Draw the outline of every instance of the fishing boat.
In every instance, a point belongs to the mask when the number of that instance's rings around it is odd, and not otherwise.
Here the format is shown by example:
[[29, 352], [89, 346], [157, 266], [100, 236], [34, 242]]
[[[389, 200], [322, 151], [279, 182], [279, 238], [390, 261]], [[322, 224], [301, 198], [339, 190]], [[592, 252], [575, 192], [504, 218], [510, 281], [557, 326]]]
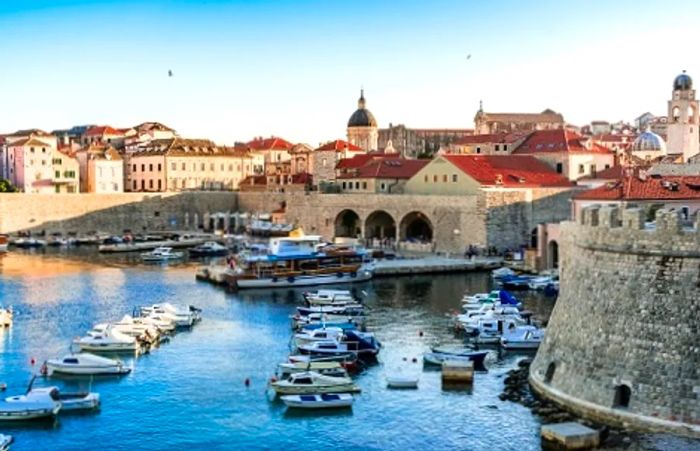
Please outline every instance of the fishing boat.
[[506, 290], [495, 290], [489, 293], [481, 293], [470, 296], [464, 296], [462, 302], [462, 306], [465, 311], [476, 310], [481, 309], [483, 305], [488, 305], [496, 307], [509, 305], [508, 306], [522, 307], [522, 303], [510, 293]]
[[124, 366], [123, 362], [87, 353], [81, 353], [79, 354], [69, 354], [59, 359], [48, 359], [42, 366], [41, 373], [48, 376], [56, 374], [79, 375], [122, 375], [130, 373], [131, 369]]
[[289, 362], [295, 364], [303, 364], [308, 365], [309, 363], [322, 362], [336, 362], [349, 372], [355, 372], [360, 369], [361, 365], [356, 354], [348, 353], [347, 354], [325, 355], [290, 355], [288, 358]]
[[539, 346], [544, 338], [545, 330], [531, 325], [526, 325], [522, 326], [517, 326], [511, 329], [504, 331], [501, 338], [501, 346], [507, 350], [536, 350]]
[[297, 394], [312, 394], [335, 393], [352, 393], [361, 391], [349, 377], [335, 377], [323, 375], [312, 371], [291, 374], [287, 379], [272, 382], [271, 386], [278, 395]]
[[326, 394], [313, 394], [289, 395], [281, 396], [280, 398], [289, 408], [317, 409], [338, 408], [344, 408], [351, 407], [354, 401], [353, 395], [349, 393], [328, 393]]
[[35, 400], [40, 401], [48, 397], [54, 401], [60, 403], [60, 412], [82, 410], [90, 410], [97, 409], [100, 405], [100, 397], [98, 393], [88, 392], [62, 392], [56, 387], [43, 387], [41, 388], [32, 388], [24, 395], [17, 396], [6, 398], [5, 401], [9, 403], [26, 403]]
[[335, 377], [348, 377], [348, 371], [342, 366], [340, 362], [328, 361], [310, 361], [312, 362], [284, 363], [279, 363], [277, 370], [277, 377], [280, 379], [286, 379], [292, 374], [310, 371], [313, 371], [325, 375]]
[[0, 327], [9, 327], [12, 325], [13, 319], [13, 312], [12, 308], [6, 308], [0, 307]]
[[371, 279], [373, 268], [369, 254], [362, 249], [341, 248], [324, 246], [320, 236], [307, 236], [300, 232], [294, 231], [289, 237], [271, 238], [268, 253], [264, 255], [239, 254], [232, 262], [233, 267], [227, 270], [224, 276], [225, 281], [231, 289], [259, 288], [277, 288], [324, 285], [365, 281]]
[[295, 315], [290, 316], [292, 323], [292, 329], [306, 328], [310, 325], [315, 325], [318, 327], [319, 325], [335, 323], [351, 323], [360, 327], [364, 322], [364, 316], [356, 315], [353, 316], [349, 315], [344, 315], [316, 312], [303, 315], [297, 312]]
[[173, 249], [170, 247], [157, 247], [151, 251], [140, 254], [142, 261], [147, 262], [161, 262], [177, 260], [181, 259], [185, 256], [183, 252], [173, 252]]
[[509, 290], [526, 290], [530, 289], [529, 284], [535, 277], [524, 275], [517, 275], [515, 276], [506, 277], [499, 279], [499, 281], [503, 287]]
[[9, 243], [9, 239], [8, 235], [0, 234], [0, 253], [2, 253], [7, 252]]
[[401, 389], [414, 389], [418, 388], [419, 377], [415, 376], [401, 375], [393, 375], [386, 378], [388, 388]]
[[8, 451], [10, 446], [13, 442], [14, 440], [12, 436], [3, 434], [0, 434], [0, 451]]
[[139, 339], [126, 335], [115, 330], [111, 327], [107, 327], [106, 329], [98, 331], [89, 331], [86, 336], [78, 338], [72, 342], [78, 346], [81, 351], [108, 352], [136, 352], [142, 350], [143, 346]]
[[35, 396], [30, 399], [26, 399], [14, 401], [0, 401], [0, 422], [9, 421], [25, 421], [50, 418], [55, 417], [61, 408], [61, 403], [51, 398], [50, 394], [44, 393], [43, 395]]
[[225, 246], [213, 241], [209, 241], [204, 243], [193, 248], [189, 249], [189, 255], [193, 257], [202, 257], [221, 256], [225, 256], [229, 254], [229, 249]]
[[297, 346], [307, 345], [307, 344], [318, 341], [333, 341], [342, 339], [345, 332], [345, 329], [334, 327], [324, 327], [310, 330], [303, 330], [295, 334], [294, 335], [294, 341]]

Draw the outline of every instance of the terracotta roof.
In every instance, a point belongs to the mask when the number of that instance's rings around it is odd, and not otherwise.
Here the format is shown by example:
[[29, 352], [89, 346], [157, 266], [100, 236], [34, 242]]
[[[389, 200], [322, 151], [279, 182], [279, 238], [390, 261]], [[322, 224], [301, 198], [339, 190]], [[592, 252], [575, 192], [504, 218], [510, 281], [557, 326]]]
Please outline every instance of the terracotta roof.
[[695, 199], [700, 200], [700, 176], [677, 176], [655, 177], [648, 176], [643, 178], [636, 176], [622, 178], [599, 187], [579, 193], [573, 197], [577, 200], [625, 200], [629, 201], [640, 200], [676, 200]]
[[85, 132], [85, 136], [93, 136], [114, 135], [122, 135], [125, 133], [110, 126], [95, 126], [90, 128]]
[[603, 180], [616, 180], [623, 176], [624, 171], [624, 167], [621, 165], [616, 165], [606, 169], [599, 171], [594, 175], [587, 175], [579, 180], [588, 180], [592, 179]]
[[177, 137], [176, 138], [155, 140], [143, 144], [132, 154], [138, 156], [162, 155], [175, 156], [224, 156], [245, 157], [250, 153], [242, 148], [218, 146], [210, 140], [198, 139], [188, 139]]
[[608, 133], [606, 134], [601, 134], [593, 136], [592, 139], [595, 141], [607, 142], [632, 143], [635, 139], [637, 135], [631, 134], [618, 134]]
[[27, 129], [25, 130], [18, 130], [15, 132], [7, 136], [13, 137], [24, 136], [29, 136], [33, 135], [40, 136], [51, 136], [50, 134], [42, 130], [38, 129]]
[[78, 150], [78, 152], [87, 152], [90, 159], [103, 160], [113, 160], [117, 161], [122, 160], [121, 154], [117, 150], [110, 146], [91, 145]]
[[54, 184], [52, 180], [50, 179], [44, 179], [40, 180], [36, 180], [32, 182], [32, 186], [38, 187], [41, 186], [51, 186]]
[[8, 144], [9, 147], [28, 146], [44, 147], [48, 147], [51, 145], [32, 137], [20, 140]]
[[404, 179], [409, 179], [430, 162], [429, 160], [413, 160], [396, 157], [390, 157], [373, 160], [351, 172], [341, 175], [337, 178], [344, 179], [367, 178]]
[[462, 171], [484, 186], [525, 187], [560, 187], [573, 186], [572, 182], [553, 170], [545, 163], [530, 155], [521, 155], [517, 156], [509, 155], [445, 155], [440, 157], [450, 162]]
[[562, 129], [555, 130], [541, 130], [532, 132], [522, 144], [515, 150], [514, 154], [558, 153], [562, 152], [571, 153], [585, 153], [612, 154], [611, 150], [591, 141], [587, 147], [585, 143], [586, 138], [571, 131]]
[[524, 134], [512, 133], [500, 133], [498, 134], [482, 134], [461, 137], [452, 143], [456, 145], [465, 144], [499, 143], [512, 143], [526, 136]]
[[331, 141], [315, 149], [315, 151], [329, 151], [334, 150], [339, 152], [344, 150], [355, 151], [362, 151], [361, 148], [353, 144], [343, 140], [334, 140], [336, 141]]
[[174, 129], [168, 127], [161, 123], [157, 122], [145, 122], [133, 127], [137, 130], [141, 132], [154, 130], [159, 131], [174, 131]]
[[291, 150], [293, 146], [291, 143], [281, 138], [275, 137], [271, 137], [269, 138], [259, 138], [251, 141], [246, 144], [253, 150]]

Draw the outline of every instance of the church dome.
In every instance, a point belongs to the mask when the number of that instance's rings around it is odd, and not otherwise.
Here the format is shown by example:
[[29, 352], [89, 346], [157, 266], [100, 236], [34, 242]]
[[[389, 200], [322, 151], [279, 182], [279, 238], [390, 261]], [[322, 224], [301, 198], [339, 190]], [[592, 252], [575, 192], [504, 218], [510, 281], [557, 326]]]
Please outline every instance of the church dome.
[[358, 101], [358, 109], [353, 113], [348, 122], [348, 127], [377, 127], [377, 122], [371, 112], [365, 108], [365, 101], [364, 94], [362, 89], [361, 95]]
[[673, 87], [674, 91], [677, 90], [684, 90], [684, 91], [692, 89], [692, 78], [683, 71], [683, 73], [677, 76], [674, 80]]
[[638, 136], [634, 142], [632, 146], [632, 152], [657, 151], [665, 153], [666, 149], [666, 144], [663, 139], [659, 135], [654, 133], [647, 129], [647, 130]]

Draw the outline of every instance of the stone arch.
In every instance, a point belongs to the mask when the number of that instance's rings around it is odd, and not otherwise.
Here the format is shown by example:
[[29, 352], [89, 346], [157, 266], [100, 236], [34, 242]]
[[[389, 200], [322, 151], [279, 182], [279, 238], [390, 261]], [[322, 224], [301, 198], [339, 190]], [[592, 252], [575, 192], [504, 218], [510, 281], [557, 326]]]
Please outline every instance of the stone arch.
[[559, 247], [557, 241], [553, 240], [548, 243], [547, 255], [548, 254], [547, 264], [548, 268], [559, 268]]
[[337, 237], [347, 237], [356, 238], [362, 234], [361, 226], [362, 224], [358, 213], [351, 209], [342, 210], [336, 217], [335, 222], [334, 235]]
[[680, 109], [678, 106], [674, 106], [672, 110], [672, 118], [673, 122], [678, 122], [680, 119]]
[[622, 384], [615, 387], [615, 391], [613, 403], [613, 408], [625, 408], [629, 407], [631, 396], [631, 389], [627, 384]]
[[694, 106], [690, 105], [689, 105], [687, 110], [688, 118], [688, 123], [694, 123], [695, 114], [695, 110]]
[[400, 223], [400, 240], [417, 240], [423, 242], [432, 242], [434, 233], [433, 225], [428, 216], [419, 211], [413, 211], [404, 216]]
[[387, 238], [392, 240], [396, 239], [396, 222], [390, 214], [383, 210], [376, 210], [367, 216], [365, 223], [365, 238], [370, 239], [382, 239]]

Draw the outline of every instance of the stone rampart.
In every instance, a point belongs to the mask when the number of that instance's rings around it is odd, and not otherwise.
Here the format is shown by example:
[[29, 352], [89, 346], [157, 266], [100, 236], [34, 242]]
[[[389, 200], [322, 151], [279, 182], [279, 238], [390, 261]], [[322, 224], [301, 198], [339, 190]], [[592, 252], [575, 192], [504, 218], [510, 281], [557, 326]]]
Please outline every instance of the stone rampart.
[[700, 437], [700, 227], [682, 228], [677, 211], [659, 210], [654, 226], [645, 226], [642, 210], [592, 206], [585, 208], [578, 223], [566, 222], [561, 225], [561, 292], [549, 323], [546, 336], [531, 366], [530, 381], [536, 391], [583, 415], [614, 424], [650, 430], [665, 430]]

